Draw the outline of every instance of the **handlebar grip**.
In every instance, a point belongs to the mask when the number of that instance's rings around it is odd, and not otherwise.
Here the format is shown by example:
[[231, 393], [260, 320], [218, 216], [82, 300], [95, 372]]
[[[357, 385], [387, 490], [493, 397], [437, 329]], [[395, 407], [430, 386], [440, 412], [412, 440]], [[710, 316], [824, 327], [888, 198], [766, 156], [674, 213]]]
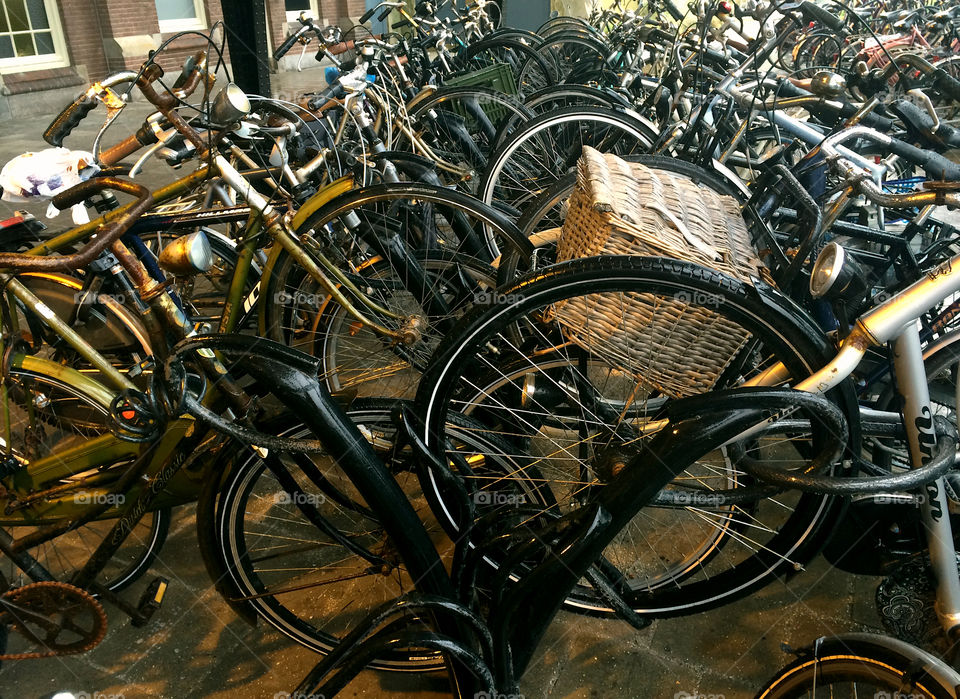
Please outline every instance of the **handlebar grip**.
[[408, 19], [403, 19], [398, 22], [392, 24], [391, 29], [398, 29], [403, 28], [408, 26], [412, 26]]
[[712, 59], [716, 63], [726, 66], [729, 62], [728, 56], [722, 52], [710, 48], [704, 47], [703, 52], [704, 57]]
[[956, 101], [960, 101], [960, 81], [953, 77], [942, 68], [938, 68], [933, 72], [932, 77], [934, 86], [938, 91]]
[[370, 19], [374, 14], [377, 8], [371, 8], [360, 17], [359, 21], [361, 24], [365, 23], [370, 20]]
[[108, 167], [114, 165], [141, 148], [142, 146], [136, 134], [134, 134], [106, 150], [101, 152], [100, 157], [101, 162]]
[[273, 56], [275, 60], [280, 60], [292, 47], [303, 33], [308, 30], [308, 25], [303, 26], [296, 32], [287, 37], [284, 41], [274, 52]]
[[355, 40], [348, 40], [326, 47], [326, 50], [333, 55], [338, 55], [355, 48]]
[[85, 92], [79, 96], [59, 114], [43, 133], [43, 139], [49, 144], [56, 147], [61, 147], [64, 140], [73, 130], [97, 105], [97, 98]]
[[667, 11], [675, 20], [679, 21], [683, 18], [684, 14], [676, 5], [673, 0], [664, 0], [664, 4]]
[[342, 96], [342, 89], [338, 81], [332, 84], [323, 90], [316, 96], [310, 99], [307, 103], [308, 108], [315, 111], [319, 109], [328, 102]]
[[889, 146], [891, 152], [921, 167], [928, 176], [935, 179], [953, 181], [960, 181], [960, 166], [950, 160], [935, 152], [919, 148], [897, 139], [891, 139]]
[[198, 57], [205, 57], [205, 52], [199, 52], [201, 53], [189, 57], [185, 60], [179, 76], [173, 85], [173, 89], [179, 89], [188, 83], [194, 71], [199, 69]]
[[383, 10], [378, 17], [378, 22], [382, 22], [390, 15], [393, 9], [389, 7]]
[[881, 116], [872, 112], [863, 116], [860, 122], [863, 125], [884, 133], [889, 133], [895, 126], [896, 120], [891, 118]]
[[817, 5], [809, 0], [804, 0], [800, 4], [801, 13], [810, 21], [816, 21], [838, 32], [842, 31], [846, 23], [830, 11]]

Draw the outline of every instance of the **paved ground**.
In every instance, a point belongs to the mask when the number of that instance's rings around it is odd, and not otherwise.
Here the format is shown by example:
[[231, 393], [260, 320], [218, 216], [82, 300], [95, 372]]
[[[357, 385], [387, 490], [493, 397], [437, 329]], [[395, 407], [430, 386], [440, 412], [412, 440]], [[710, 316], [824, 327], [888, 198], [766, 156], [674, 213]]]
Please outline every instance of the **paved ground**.
[[[843, 631], [877, 629], [879, 624], [872, 602], [876, 579], [849, 576], [819, 559], [789, 583], [776, 582], [750, 599], [694, 617], [660, 621], [640, 632], [624, 624], [561, 613], [541, 645], [521, 688], [525, 697], [638, 697], [669, 698], [703, 695], [733, 699], [749, 699], [766, 678], [789, 659], [780, 648], [781, 642], [799, 646], [820, 635]], [[135, 630], [118, 614], [108, 609], [111, 625], [105, 641], [90, 653], [76, 657], [5, 664], [0, 671], [0, 697], [31, 699], [66, 690], [91, 696], [156, 697], [273, 697], [292, 688], [317, 660], [315, 656], [266, 628], [249, 628], [229, 611], [209, 584], [196, 550], [191, 509], [185, 508], [175, 519], [173, 531], [155, 571], [173, 580], [169, 596], [149, 627]], [[366, 672], [342, 696], [444, 697], [443, 678]], [[0, 163], [25, 150], [43, 148], [39, 135], [48, 118], [39, 115], [34, 122], [0, 125]], [[69, 142], [76, 147], [89, 147], [95, 129], [91, 118]], [[307, 73], [290, 77], [283, 89], [295, 92], [314, 79]], [[147, 185], [165, 181], [164, 168], [157, 163], [143, 180]], [[129, 134], [145, 111], [137, 104], [125, 118]], [[17, 207], [0, 202], [0, 216]]]

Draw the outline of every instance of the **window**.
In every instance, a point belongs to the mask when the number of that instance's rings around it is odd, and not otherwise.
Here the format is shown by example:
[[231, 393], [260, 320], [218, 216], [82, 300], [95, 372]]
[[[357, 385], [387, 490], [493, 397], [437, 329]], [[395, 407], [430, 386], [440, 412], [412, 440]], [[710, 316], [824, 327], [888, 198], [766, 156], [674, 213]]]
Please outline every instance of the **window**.
[[318, 9], [316, 0], [285, 0], [286, 18], [287, 22], [297, 22], [301, 12], [306, 12], [308, 16], [314, 19], [319, 19]]
[[67, 65], [67, 54], [59, 20], [59, 15], [54, 0], [0, 0], [0, 73], [58, 67]]
[[202, 29], [206, 28], [203, 0], [155, 0], [161, 33], [168, 33], [194, 29]]

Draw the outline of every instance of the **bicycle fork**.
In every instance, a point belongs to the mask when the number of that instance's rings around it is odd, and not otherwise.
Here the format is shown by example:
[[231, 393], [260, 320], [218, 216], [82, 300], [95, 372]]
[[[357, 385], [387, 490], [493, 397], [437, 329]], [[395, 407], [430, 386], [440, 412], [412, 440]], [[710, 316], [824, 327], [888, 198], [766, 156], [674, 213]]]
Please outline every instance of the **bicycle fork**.
[[[894, 340], [894, 364], [897, 389], [900, 395], [911, 463], [914, 469], [931, 461], [936, 448], [934, 420], [917, 323], [910, 323]], [[960, 584], [944, 479], [942, 477], [925, 485], [925, 496], [921, 502], [921, 515], [936, 585], [936, 612], [942, 626], [952, 640], [960, 635]]]

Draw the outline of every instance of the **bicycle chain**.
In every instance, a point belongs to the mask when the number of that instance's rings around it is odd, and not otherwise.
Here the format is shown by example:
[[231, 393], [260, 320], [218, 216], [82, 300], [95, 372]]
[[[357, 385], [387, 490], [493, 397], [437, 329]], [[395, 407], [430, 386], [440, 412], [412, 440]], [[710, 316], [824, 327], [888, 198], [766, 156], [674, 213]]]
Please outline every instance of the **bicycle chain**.
[[[92, 649], [102, 641], [107, 629], [107, 618], [103, 607], [93, 595], [78, 587], [63, 582], [49, 581], [26, 584], [0, 595], [0, 621], [32, 642], [48, 649], [43, 651], [10, 654], [0, 653], [0, 660], [19, 660], [78, 654]], [[47, 638], [40, 638], [29, 628], [15, 618], [4, 602], [43, 616], [60, 613], [59, 621], [50, 620], [50, 626], [45, 629]], [[92, 613], [93, 626], [88, 632], [72, 622], [79, 605]], [[80, 640], [62, 644], [57, 644], [57, 637], [68, 622], [71, 626], [70, 631], [80, 636]]]

